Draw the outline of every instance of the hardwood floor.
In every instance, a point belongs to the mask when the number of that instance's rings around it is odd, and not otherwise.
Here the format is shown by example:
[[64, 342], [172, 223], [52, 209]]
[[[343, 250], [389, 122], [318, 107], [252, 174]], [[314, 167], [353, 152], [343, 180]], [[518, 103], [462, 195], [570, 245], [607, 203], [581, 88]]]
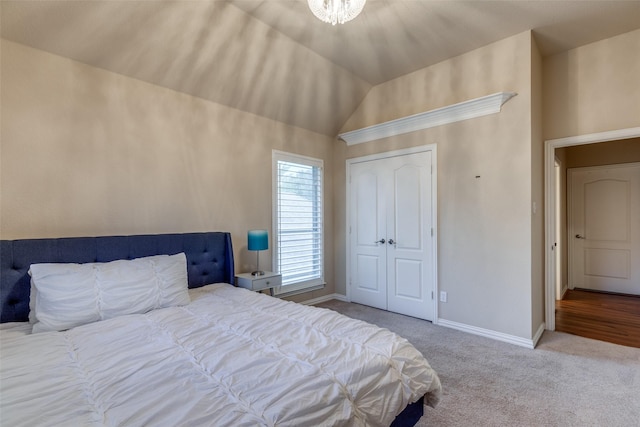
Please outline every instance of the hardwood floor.
[[640, 348], [640, 296], [630, 296], [579, 290], [568, 290], [563, 300], [556, 301], [556, 330], [584, 337], [610, 342], [627, 346]]

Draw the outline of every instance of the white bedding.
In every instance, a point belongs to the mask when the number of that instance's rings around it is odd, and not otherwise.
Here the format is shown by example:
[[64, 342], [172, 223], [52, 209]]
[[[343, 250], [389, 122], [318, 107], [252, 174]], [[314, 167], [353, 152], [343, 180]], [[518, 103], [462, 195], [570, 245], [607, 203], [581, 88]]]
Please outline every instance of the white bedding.
[[436, 405], [440, 392], [440, 381], [421, 354], [405, 340], [388, 331], [326, 310], [299, 305], [223, 284], [217, 284], [190, 291], [192, 303], [185, 306], [159, 309], [143, 314], [128, 315], [81, 326], [62, 332], [27, 333], [24, 325], [7, 325], [0, 329], [0, 415], [3, 425], [19, 426], [54, 425], [76, 426], [93, 425], [173, 426], [196, 425], [219, 426], [364, 426], [389, 425], [405, 406], [426, 394], [425, 404]]

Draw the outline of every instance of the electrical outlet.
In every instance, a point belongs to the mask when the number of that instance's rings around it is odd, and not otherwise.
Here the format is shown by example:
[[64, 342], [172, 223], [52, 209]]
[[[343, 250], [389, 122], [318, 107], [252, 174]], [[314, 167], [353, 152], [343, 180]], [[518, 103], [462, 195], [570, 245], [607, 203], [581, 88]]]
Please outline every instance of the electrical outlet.
[[440, 302], [447, 302], [447, 292], [445, 291], [441, 291], [440, 294]]

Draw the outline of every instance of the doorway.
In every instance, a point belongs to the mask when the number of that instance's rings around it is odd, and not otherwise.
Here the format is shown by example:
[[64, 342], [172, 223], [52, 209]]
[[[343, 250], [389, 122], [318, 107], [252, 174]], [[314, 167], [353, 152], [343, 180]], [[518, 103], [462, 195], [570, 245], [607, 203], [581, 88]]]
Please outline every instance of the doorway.
[[436, 258], [435, 211], [435, 146], [425, 146], [414, 149], [397, 151], [347, 160], [347, 257], [347, 297], [351, 301], [431, 321], [435, 319]]
[[[578, 136], [545, 141], [545, 156], [544, 160], [545, 172], [545, 301], [545, 317], [546, 329], [555, 331], [556, 291], [556, 274], [559, 267], [554, 249], [557, 243], [557, 231], [560, 226], [561, 230], [566, 224], [558, 223], [556, 218], [557, 196], [558, 188], [556, 174], [556, 150], [567, 147], [596, 144], [607, 142], [629, 140], [640, 138], [640, 127]], [[640, 140], [633, 140], [631, 144], [639, 144]]]

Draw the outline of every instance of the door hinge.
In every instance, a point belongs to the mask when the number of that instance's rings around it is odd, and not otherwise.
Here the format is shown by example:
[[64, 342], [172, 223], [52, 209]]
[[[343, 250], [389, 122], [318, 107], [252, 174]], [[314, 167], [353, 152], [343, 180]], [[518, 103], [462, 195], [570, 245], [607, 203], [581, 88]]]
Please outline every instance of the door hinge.
[[434, 297], [434, 291], [431, 291], [431, 298], [433, 301]]
[[432, 238], [434, 234], [434, 231], [432, 227], [431, 229], [431, 234]]

